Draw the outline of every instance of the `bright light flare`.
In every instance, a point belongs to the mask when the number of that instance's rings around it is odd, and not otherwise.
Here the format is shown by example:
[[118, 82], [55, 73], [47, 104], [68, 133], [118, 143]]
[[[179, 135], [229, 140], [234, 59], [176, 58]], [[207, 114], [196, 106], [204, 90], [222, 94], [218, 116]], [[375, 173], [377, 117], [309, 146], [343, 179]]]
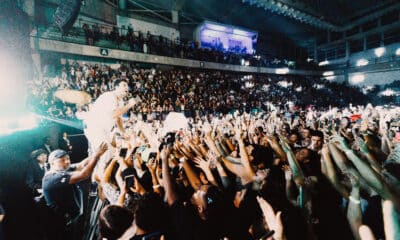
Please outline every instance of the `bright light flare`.
[[382, 55], [384, 54], [386, 50], [385, 47], [378, 47], [380, 48], [376, 48], [374, 51], [375, 55], [378, 57], [384, 56]]
[[20, 116], [4, 117], [0, 118], [0, 136], [12, 134], [12, 133], [21, 131], [28, 130], [35, 128], [38, 126], [38, 117], [33, 113], [28, 113], [24, 116]]
[[288, 74], [290, 70], [288, 69], [290, 68], [279, 68], [275, 70], [275, 73], [278, 74]]
[[400, 56], [400, 48], [398, 48], [395, 53], [397, 56]]
[[354, 84], [358, 84], [364, 82], [365, 80], [365, 75], [363, 74], [355, 74], [357, 75], [352, 75], [354, 76], [350, 77], [350, 83]]
[[327, 60], [321, 62], [320, 61], [318, 65], [320, 66], [324, 66], [329, 64], [329, 61]]
[[356, 66], [360, 67], [368, 65], [369, 61], [366, 59], [359, 59], [358, 61], [357, 59]]
[[334, 72], [332, 71], [325, 71], [324, 73], [323, 71], [323, 76], [330, 76], [334, 75]]
[[385, 90], [380, 93], [380, 95], [385, 96], [394, 96], [399, 94], [393, 90], [389, 88]]
[[168, 114], [164, 122], [164, 126], [163, 131], [162, 131], [164, 135], [170, 132], [175, 132], [188, 127], [188, 121], [186, 117], [185, 117], [183, 113], [173, 112], [172, 112]]

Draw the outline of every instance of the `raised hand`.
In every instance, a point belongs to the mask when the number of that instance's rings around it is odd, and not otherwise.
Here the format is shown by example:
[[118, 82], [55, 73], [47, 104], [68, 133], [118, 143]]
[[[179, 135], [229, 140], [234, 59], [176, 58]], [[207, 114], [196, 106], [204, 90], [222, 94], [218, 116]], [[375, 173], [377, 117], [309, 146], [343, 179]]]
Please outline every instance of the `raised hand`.
[[157, 167], [157, 163], [156, 159], [153, 159], [151, 160], [146, 164], [149, 170], [150, 171], [154, 173], [156, 172]]
[[275, 213], [272, 207], [266, 200], [261, 197], [258, 196], [257, 199], [258, 202], [265, 218], [266, 223], [268, 224], [269, 230], [274, 230], [275, 232], [273, 236], [274, 239], [283, 239], [283, 229], [284, 231], [283, 225], [281, 219], [281, 213], [280, 211], [275, 214]]
[[366, 144], [361, 137], [356, 137], [356, 140], [361, 152], [365, 153], [369, 153], [369, 150]]
[[346, 141], [345, 142], [345, 138], [340, 136], [341, 135], [335, 134], [330, 138], [330, 141], [333, 143], [339, 143], [338, 147], [342, 150], [344, 151], [349, 149], [349, 147]]
[[170, 149], [166, 146], [165, 145], [161, 151], [160, 156], [160, 157], [163, 162], [168, 160], [168, 157], [170, 153]]
[[287, 180], [288, 181], [293, 179], [293, 176], [292, 171], [289, 165], [284, 165], [283, 164], [282, 169], [284, 172], [285, 176], [285, 180]]
[[240, 123], [236, 123], [238, 124], [235, 124], [234, 129], [235, 133], [235, 137], [237, 140], [242, 139], [242, 135], [243, 133], [242, 129], [240, 125]]
[[99, 147], [98, 146], [97, 153], [98, 155], [102, 155], [106, 152], [108, 148], [108, 144], [106, 142], [102, 142]]
[[204, 123], [203, 127], [203, 131], [205, 135], [211, 135], [212, 129], [211, 125], [207, 122], [205, 123]]
[[208, 161], [207, 161], [199, 157], [195, 157], [193, 160], [193, 163], [194, 161], [196, 167], [198, 167], [204, 171], [208, 171], [210, 168], [210, 163], [212, 162]]

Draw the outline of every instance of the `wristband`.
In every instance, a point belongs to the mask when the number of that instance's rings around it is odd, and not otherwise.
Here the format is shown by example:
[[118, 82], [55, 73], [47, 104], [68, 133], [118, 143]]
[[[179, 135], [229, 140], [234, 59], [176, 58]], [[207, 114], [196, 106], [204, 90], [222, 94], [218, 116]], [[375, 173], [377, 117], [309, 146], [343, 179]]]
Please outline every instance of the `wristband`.
[[345, 151], [345, 154], [348, 155], [348, 154], [353, 152], [351, 151], [353, 150], [349, 149]]
[[349, 199], [352, 203], [357, 204], [361, 204], [361, 201], [356, 199], [352, 196], [349, 196]]

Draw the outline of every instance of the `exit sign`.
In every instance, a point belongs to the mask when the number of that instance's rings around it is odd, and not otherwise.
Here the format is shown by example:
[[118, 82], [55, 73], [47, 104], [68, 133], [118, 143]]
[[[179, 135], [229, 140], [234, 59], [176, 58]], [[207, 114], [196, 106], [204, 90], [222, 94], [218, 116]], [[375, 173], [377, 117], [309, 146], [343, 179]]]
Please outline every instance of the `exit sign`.
[[108, 56], [109, 52], [108, 49], [101, 48], [100, 50], [100, 54], [103, 56]]

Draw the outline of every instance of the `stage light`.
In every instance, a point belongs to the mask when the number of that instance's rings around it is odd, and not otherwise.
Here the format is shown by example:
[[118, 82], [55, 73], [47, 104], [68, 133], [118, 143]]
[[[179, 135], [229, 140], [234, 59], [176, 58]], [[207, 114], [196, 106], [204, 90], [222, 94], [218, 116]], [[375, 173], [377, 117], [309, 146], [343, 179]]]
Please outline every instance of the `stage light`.
[[290, 70], [288, 69], [290, 68], [279, 68], [275, 70], [275, 73], [278, 74], [288, 74]]
[[337, 78], [335, 77], [337, 76], [328, 76], [326, 77], [325, 78], [325, 79], [331, 81]]
[[398, 48], [395, 53], [397, 56], [400, 56], [400, 48]]
[[369, 61], [366, 59], [359, 59], [358, 61], [357, 59], [356, 66], [359, 67], [360, 67], [368, 65]]
[[332, 71], [327, 71], [323, 73], [323, 76], [330, 76], [334, 75], [334, 72]]
[[393, 96], [398, 95], [398, 93], [389, 88], [385, 90], [380, 93], [380, 95], [385, 96]]
[[350, 83], [353, 84], [357, 84], [361, 83], [365, 81], [365, 75], [363, 74], [355, 74], [357, 75], [353, 75], [350, 79]]
[[173, 112], [172, 112], [168, 114], [164, 122], [164, 126], [162, 130], [163, 135], [164, 135], [170, 132], [175, 132], [188, 127], [188, 121], [186, 117], [185, 117], [183, 113]]
[[0, 117], [0, 136], [12, 134], [12, 133], [21, 131], [28, 130], [35, 128], [38, 126], [38, 117], [33, 113], [26, 113], [28, 114], [17, 116]]
[[380, 48], [376, 48], [374, 51], [375, 55], [378, 57], [384, 56], [383, 55], [385, 52], [385, 47], [378, 47]]
[[329, 64], [329, 61], [327, 60], [321, 62], [320, 61], [318, 65], [320, 66], [324, 66]]

